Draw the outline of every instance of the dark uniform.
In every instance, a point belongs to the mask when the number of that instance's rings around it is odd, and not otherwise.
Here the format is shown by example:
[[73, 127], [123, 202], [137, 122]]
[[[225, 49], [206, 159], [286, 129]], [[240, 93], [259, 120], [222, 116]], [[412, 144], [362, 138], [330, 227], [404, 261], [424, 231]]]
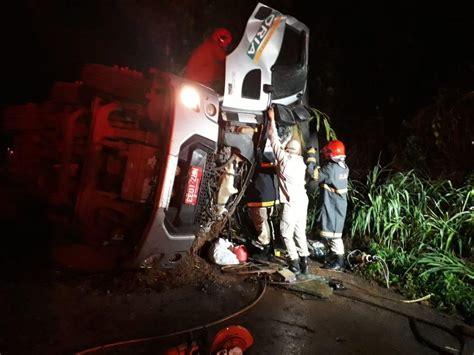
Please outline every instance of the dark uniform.
[[321, 212], [319, 218], [321, 225], [321, 230], [320, 235], [327, 240], [332, 252], [337, 255], [344, 255], [344, 247], [342, 241], [342, 235], [347, 209], [348, 202], [347, 201], [349, 167], [343, 162], [337, 162], [330, 161], [320, 169], [318, 181], [321, 189], [321, 193], [320, 197], [322, 201]]
[[[257, 157], [257, 165], [250, 184], [246, 192], [246, 198], [249, 216], [252, 220], [258, 234], [257, 238], [260, 246], [269, 248], [272, 237], [269, 222], [274, 206], [279, 203], [279, 191], [275, 161], [275, 157], [270, 146], [270, 151], [267, 149]], [[269, 253], [269, 250], [264, 251]]]
[[278, 192], [278, 183], [276, 177], [276, 166], [270, 163], [261, 163], [256, 166], [252, 181], [246, 192], [247, 200], [247, 207], [272, 207], [279, 201]]

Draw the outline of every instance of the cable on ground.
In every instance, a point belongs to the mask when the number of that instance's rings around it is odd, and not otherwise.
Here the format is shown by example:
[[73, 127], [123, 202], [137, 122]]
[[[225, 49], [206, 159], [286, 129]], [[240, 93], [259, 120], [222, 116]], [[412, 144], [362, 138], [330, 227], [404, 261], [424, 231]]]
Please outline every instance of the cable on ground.
[[423, 344], [428, 346], [433, 349], [444, 354], [453, 354], [445, 350], [434, 344], [427, 339], [423, 338], [416, 327], [416, 322], [423, 323], [437, 328], [441, 330], [446, 332], [454, 337], [459, 341], [460, 347], [459, 354], [463, 351], [465, 344], [463, 337], [452, 329], [429, 321], [423, 319], [418, 317], [412, 316], [403, 312], [385, 306], [357, 297], [341, 293], [334, 293], [335, 295], [353, 300], [370, 305], [374, 307], [380, 308], [405, 317], [409, 320], [411, 329], [415, 336], [415, 338]]
[[207, 324], [198, 326], [191, 328], [162, 335], [155, 336], [128, 340], [116, 342], [98, 346], [77, 352], [76, 351], [75, 355], [80, 355], [87, 354], [107, 349], [115, 348], [120, 346], [124, 346], [151, 341], [168, 338], [174, 336], [193, 332], [198, 330], [202, 330], [224, 322], [228, 320], [238, 316], [250, 309], [258, 303], [263, 297], [265, 293], [266, 289], [266, 280], [261, 284], [262, 290], [258, 297], [250, 304], [238, 311], [232, 314]]
[[359, 290], [353, 289], [352, 290], [352, 291], [361, 292], [377, 298], [379, 298], [393, 301], [400, 302], [408, 304], [421, 302], [427, 300], [433, 296], [435, 294], [429, 294], [424, 296], [417, 299], [407, 300], [402, 300], [394, 298], [378, 295], [371, 292], [353, 283], [344, 280], [344, 284], [347, 284], [352, 286], [358, 289]]

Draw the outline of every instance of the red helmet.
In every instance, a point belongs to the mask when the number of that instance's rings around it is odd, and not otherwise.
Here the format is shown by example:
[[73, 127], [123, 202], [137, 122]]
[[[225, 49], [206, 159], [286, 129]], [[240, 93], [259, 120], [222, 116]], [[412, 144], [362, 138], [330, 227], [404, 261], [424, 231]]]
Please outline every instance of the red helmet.
[[218, 28], [216, 29], [215, 29], [212, 35], [212, 39], [225, 49], [226, 49], [231, 42], [232, 42], [232, 36], [230, 31], [224, 28]]
[[345, 147], [343, 143], [341, 141], [337, 140], [331, 140], [323, 147], [322, 152], [324, 157], [328, 160], [332, 160], [340, 158], [345, 158], [346, 154], [345, 151]]

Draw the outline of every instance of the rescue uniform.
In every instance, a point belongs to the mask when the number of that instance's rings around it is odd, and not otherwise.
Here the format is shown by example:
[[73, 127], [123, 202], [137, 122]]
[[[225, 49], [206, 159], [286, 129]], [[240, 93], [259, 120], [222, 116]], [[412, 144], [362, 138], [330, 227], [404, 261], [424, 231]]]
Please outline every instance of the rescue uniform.
[[279, 203], [278, 182], [276, 176], [276, 172], [275, 157], [272, 151], [269, 139], [261, 156], [257, 157], [258, 161], [251, 182], [246, 192], [246, 197], [249, 216], [253, 222], [255, 228], [258, 234], [257, 238], [262, 246], [266, 246], [270, 244], [272, 238], [270, 225], [269, 221], [275, 205]]
[[344, 255], [344, 246], [342, 240], [342, 234], [346, 216], [348, 202], [347, 201], [349, 167], [342, 161], [336, 162], [332, 161], [328, 161], [328, 163], [321, 168], [319, 172], [319, 177], [318, 181], [320, 186], [321, 192], [320, 196], [322, 203], [319, 221], [321, 224], [321, 230], [320, 235], [327, 240], [329, 246], [332, 252], [337, 255]]
[[308, 203], [308, 199], [305, 186], [306, 165], [302, 156], [298, 154], [290, 154], [283, 149], [276, 129], [275, 120], [270, 120], [269, 136], [273, 151], [275, 154], [277, 162], [277, 172], [280, 194], [280, 201], [284, 204], [283, 211], [280, 223], [280, 231], [286, 247], [289, 257], [292, 261], [309, 256], [306, 234], [306, 224]]

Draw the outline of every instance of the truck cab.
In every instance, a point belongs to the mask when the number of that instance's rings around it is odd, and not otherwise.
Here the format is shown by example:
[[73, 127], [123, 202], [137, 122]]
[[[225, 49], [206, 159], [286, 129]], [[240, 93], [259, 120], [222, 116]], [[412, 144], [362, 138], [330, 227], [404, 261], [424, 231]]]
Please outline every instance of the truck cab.
[[[225, 85], [223, 93], [173, 74], [156, 70], [146, 74], [125, 68], [90, 63], [85, 66], [77, 83], [62, 83], [52, 91], [49, 102], [32, 106], [13, 107], [4, 114], [7, 130], [14, 136], [12, 148], [17, 152], [9, 157], [8, 170], [12, 179], [23, 178], [49, 199], [53, 224], [63, 221], [61, 230], [79, 236], [74, 243], [62, 243], [53, 249], [53, 257], [59, 263], [80, 271], [102, 271], [111, 269], [140, 267], [152, 260], [164, 268], [176, 266], [190, 250], [198, 234], [210, 229], [233, 209], [244, 193], [265, 126], [265, 112], [271, 103], [287, 109], [286, 126], [306, 120], [291, 111], [305, 102], [307, 84], [309, 28], [296, 19], [258, 2], [250, 17], [240, 42], [226, 58]], [[37, 162], [25, 171], [26, 162]], [[48, 143], [37, 146], [38, 139]]]

